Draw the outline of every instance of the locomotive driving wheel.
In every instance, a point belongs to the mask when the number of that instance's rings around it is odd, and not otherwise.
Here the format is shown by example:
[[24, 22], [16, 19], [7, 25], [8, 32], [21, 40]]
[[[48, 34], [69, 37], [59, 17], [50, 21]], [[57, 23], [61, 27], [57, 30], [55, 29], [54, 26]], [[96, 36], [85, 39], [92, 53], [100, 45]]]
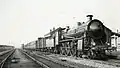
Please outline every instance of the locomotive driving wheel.
[[60, 48], [60, 53], [61, 55], [65, 55], [65, 52], [64, 43], [60, 44], [63, 46]]
[[77, 52], [76, 54], [77, 50], [77, 43], [74, 41], [73, 40], [70, 44], [71, 50], [70, 48], [71, 56], [76, 56]]
[[64, 47], [61, 47], [61, 53], [60, 51], [61, 55], [66, 55], [66, 51]]
[[60, 54], [61, 52], [62, 55], [66, 55], [67, 57], [68, 53], [68, 43], [67, 42], [63, 42], [62, 45]]
[[76, 46], [75, 45], [72, 49], [71, 47], [71, 54], [72, 56], [76, 56], [76, 52], [77, 52]]
[[93, 59], [97, 58], [96, 57], [96, 55], [95, 51], [90, 49], [88, 52], [88, 58]]
[[105, 50], [101, 50], [100, 52], [99, 50], [99, 56], [98, 54], [99, 59], [106, 60], [108, 59], [107, 54], [106, 56]]
[[73, 42], [70, 42], [70, 56], [73, 56], [74, 50], [73, 46], [74, 46]]

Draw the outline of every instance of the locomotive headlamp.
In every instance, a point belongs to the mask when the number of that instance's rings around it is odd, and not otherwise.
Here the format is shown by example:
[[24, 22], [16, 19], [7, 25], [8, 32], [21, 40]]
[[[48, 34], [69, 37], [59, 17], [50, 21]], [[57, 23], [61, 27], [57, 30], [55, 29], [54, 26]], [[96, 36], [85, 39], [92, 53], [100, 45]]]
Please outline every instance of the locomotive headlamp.
[[107, 45], [110, 45], [110, 43], [107, 43]]
[[95, 46], [96, 45], [95, 42], [91, 45]]
[[93, 47], [92, 46], [92, 50], [95, 50], [97, 48]]

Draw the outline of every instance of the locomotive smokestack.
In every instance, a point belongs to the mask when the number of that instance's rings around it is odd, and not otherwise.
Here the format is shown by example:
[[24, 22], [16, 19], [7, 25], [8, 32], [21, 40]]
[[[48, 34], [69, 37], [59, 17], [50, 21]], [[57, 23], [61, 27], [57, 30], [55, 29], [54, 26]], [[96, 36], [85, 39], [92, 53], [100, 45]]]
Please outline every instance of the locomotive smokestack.
[[93, 15], [87, 15], [86, 17], [90, 18], [88, 19], [91, 20], [92, 20]]

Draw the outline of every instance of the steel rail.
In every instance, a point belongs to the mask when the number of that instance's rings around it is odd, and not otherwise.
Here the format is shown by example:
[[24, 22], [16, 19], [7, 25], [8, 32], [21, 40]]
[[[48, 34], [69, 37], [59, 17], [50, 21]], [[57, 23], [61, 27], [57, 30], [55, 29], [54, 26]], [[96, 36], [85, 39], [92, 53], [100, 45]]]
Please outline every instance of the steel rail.
[[21, 50], [21, 52], [27, 56], [38, 64], [45, 68], [50, 68], [50, 67], [43, 63], [37, 60], [28, 54]]
[[5, 59], [4, 58], [0, 64], [0, 68], [3, 68], [5, 61], [14, 53], [15, 49], [13, 51], [12, 49], [9, 55], [7, 55], [7, 56]]

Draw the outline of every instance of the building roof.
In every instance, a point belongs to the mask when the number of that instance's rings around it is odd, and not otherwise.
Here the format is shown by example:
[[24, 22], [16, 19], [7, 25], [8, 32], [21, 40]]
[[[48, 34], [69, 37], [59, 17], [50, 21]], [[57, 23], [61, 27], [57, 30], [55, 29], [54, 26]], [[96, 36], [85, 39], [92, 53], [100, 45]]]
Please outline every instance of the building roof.
[[0, 47], [13, 47], [15, 46], [7, 45], [0, 45]]
[[120, 37], [120, 33], [112, 32], [112, 36], [113, 35]]

